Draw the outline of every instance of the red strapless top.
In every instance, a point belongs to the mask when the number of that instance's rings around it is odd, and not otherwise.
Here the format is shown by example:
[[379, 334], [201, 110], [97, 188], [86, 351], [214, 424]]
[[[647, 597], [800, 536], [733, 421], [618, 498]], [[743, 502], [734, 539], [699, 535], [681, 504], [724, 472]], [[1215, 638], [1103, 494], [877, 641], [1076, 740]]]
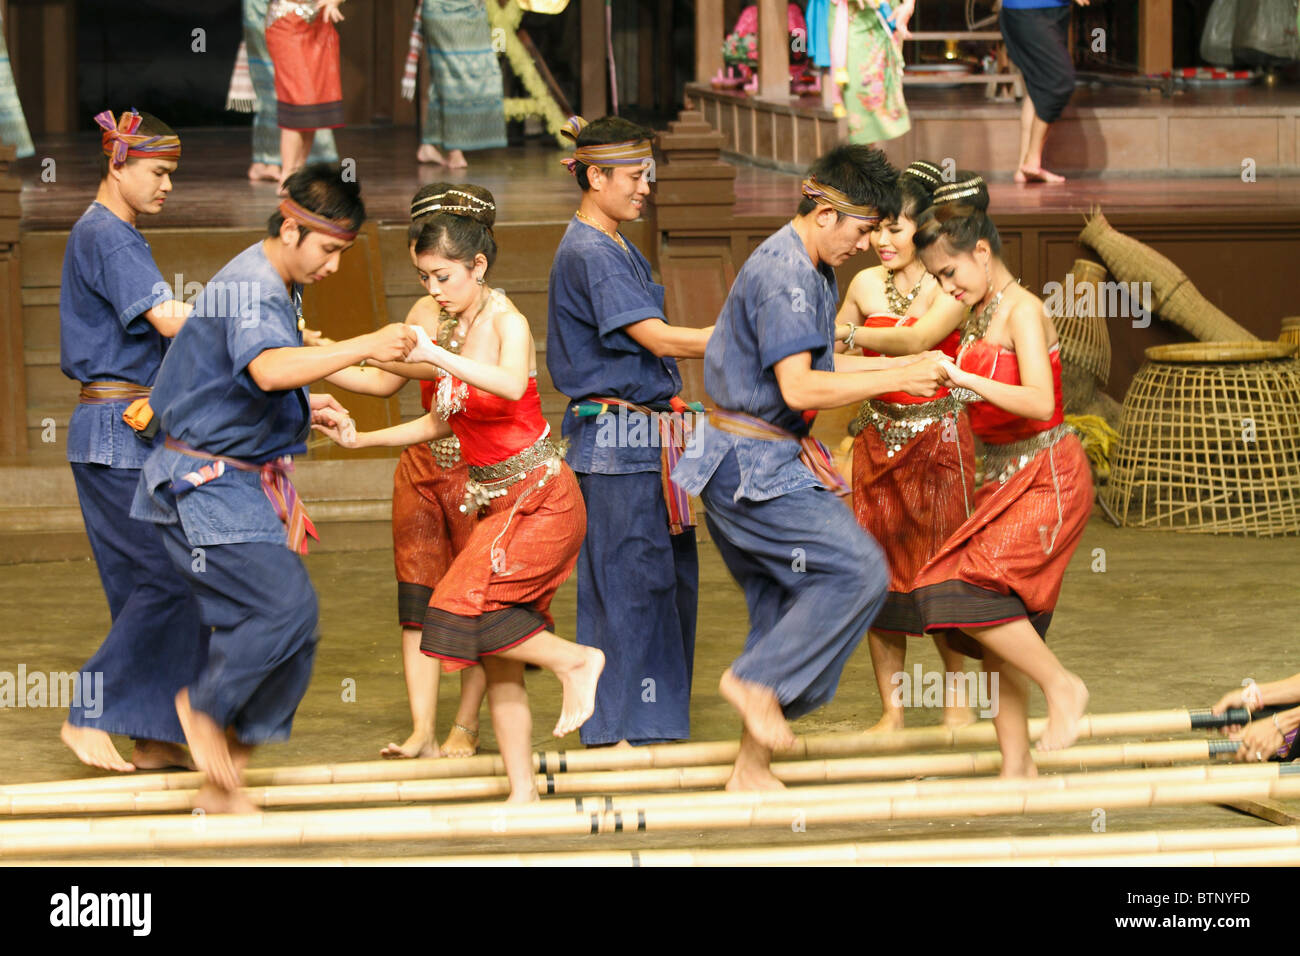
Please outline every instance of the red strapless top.
[[469, 466], [485, 466], [498, 463], [530, 447], [547, 432], [548, 425], [543, 416], [535, 377], [530, 375], [525, 393], [519, 400], [504, 399], [448, 376], [452, 390], [466, 389], [461, 409], [450, 415], [449, 426], [460, 442], [462, 456]]
[[420, 380], [419, 384], [420, 390], [420, 397], [421, 404], [425, 412], [431, 412], [435, 393], [435, 383], [427, 380]]
[[[1025, 439], [1062, 424], [1064, 420], [1059, 342], [1048, 351], [1053, 378], [1055, 408], [1052, 417], [1046, 421], [1036, 421], [1012, 414], [986, 401], [976, 402], [967, 406], [972, 430], [983, 441], [990, 444], [1004, 444]], [[1016, 354], [981, 339], [975, 342], [965, 350], [958, 363], [961, 368], [974, 374], [1010, 385], [1021, 385]]]
[[[863, 323], [864, 327], [877, 328], [909, 327], [915, 324], [919, 316], [898, 317], [888, 313], [868, 315]], [[928, 398], [909, 395], [904, 392], [887, 393], [877, 397], [879, 401], [895, 404], [921, 404], [946, 396], [949, 390], [941, 387], [934, 396]], [[936, 347], [955, 360], [961, 337], [960, 329], [955, 329]], [[861, 351], [865, 357], [875, 357], [882, 354], [864, 347]]]

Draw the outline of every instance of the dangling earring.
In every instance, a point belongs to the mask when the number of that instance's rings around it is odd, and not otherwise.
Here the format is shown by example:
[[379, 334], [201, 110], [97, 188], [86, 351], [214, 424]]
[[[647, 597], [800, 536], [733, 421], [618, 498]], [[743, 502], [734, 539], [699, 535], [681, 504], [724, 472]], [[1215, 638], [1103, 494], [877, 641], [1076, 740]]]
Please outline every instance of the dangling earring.
[[485, 280], [483, 276], [477, 276], [476, 279], [478, 285], [483, 287]]

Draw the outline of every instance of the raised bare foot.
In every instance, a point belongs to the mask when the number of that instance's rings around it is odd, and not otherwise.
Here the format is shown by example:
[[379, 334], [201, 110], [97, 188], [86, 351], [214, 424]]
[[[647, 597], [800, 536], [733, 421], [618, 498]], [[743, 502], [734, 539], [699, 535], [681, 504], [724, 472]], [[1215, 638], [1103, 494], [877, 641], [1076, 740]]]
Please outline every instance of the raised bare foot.
[[468, 164], [463, 152], [457, 148], [449, 152], [447, 160], [448, 169], [462, 169], [467, 168]]
[[261, 809], [241, 790], [223, 790], [209, 780], [204, 782], [195, 795], [193, 807], [206, 813], [237, 814], [258, 813]]
[[886, 711], [875, 725], [867, 728], [866, 733], [875, 733], [896, 731], [904, 728], [904, 718], [901, 711]]
[[191, 709], [188, 698], [188, 689], [183, 689], [176, 695], [175, 702], [179, 719], [195, 763], [216, 787], [225, 791], [236, 791], [240, 784], [239, 775], [233, 761], [225, 731], [209, 715]]
[[141, 739], [135, 741], [132, 762], [137, 769], [148, 770], [171, 768], [181, 768], [193, 771], [195, 767], [193, 760], [184, 747], [176, 743]]
[[1025, 165], [1019, 168], [1014, 178], [1016, 182], [1065, 183], [1066, 177], [1053, 173], [1041, 167], [1034, 167]]
[[1048, 708], [1048, 721], [1036, 747], [1041, 751], [1059, 750], [1072, 746], [1078, 738], [1078, 724], [1087, 707], [1089, 696], [1086, 686], [1076, 675], [1067, 672], [1059, 687], [1049, 693], [1045, 690]]
[[741, 714], [745, 728], [761, 746], [771, 750], [787, 749], [795, 745], [796, 739], [781, 710], [778, 699], [773, 691], [763, 686], [739, 679], [728, 668], [722, 676], [719, 686], [720, 693]]
[[442, 756], [454, 758], [461, 758], [473, 756], [477, 753], [479, 736], [478, 729], [454, 722], [451, 729], [441, 747]]
[[389, 759], [437, 758], [442, 755], [435, 740], [425, 735], [413, 732], [403, 744], [390, 743], [379, 752], [382, 758]]
[[597, 684], [605, 664], [605, 657], [599, 649], [574, 645], [582, 654], [582, 663], [568, 670], [555, 672], [561, 683], [563, 692], [562, 713], [553, 731], [554, 736], [561, 737], [579, 728], [593, 714]]
[[80, 761], [88, 765], [103, 769], [127, 772], [135, 770], [135, 766], [123, 759], [107, 733], [95, 728], [76, 726], [65, 721], [60, 732], [61, 741], [71, 749]]
[[435, 146], [428, 144], [422, 144], [417, 151], [417, 162], [422, 163], [431, 163], [441, 165], [446, 165], [446, 160]]

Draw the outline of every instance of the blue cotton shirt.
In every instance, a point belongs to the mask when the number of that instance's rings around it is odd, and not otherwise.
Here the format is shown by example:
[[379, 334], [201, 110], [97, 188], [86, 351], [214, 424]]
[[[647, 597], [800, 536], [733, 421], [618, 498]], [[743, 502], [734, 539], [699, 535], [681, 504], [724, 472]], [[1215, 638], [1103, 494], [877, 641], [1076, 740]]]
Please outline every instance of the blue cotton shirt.
[[674, 359], [657, 357], [624, 332], [626, 326], [652, 317], [665, 320], [663, 286], [653, 282], [649, 261], [629, 242], [626, 253], [613, 239], [574, 216], [558, 248], [549, 279], [548, 304], [547, 366], [556, 389], [570, 398], [561, 431], [572, 443], [566, 460], [575, 471], [586, 473], [623, 474], [657, 471], [661, 466], [657, 427], [650, 423], [642, 430], [629, 419], [648, 419], [643, 414], [625, 412], [624, 436], [640, 434], [654, 437], [644, 442], [611, 441], [609, 436], [618, 434], [616, 414], [579, 417], [572, 411], [580, 400], [599, 396], [614, 397], [642, 405], [664, 404], [681, 390], [681, 378]]
[[[168, 342], [143, 315], [146, 311], [174, 297], [153, 259], [149, 245], [143, 234], [96, 201], [89, 206], [71, 230], [64, 257], [59, 305], [61, 368], [66, 376], [78, 382], [121, 381], [147, 386], [154, 382]], [[67, 458], [69, 462], [101, 464], [124, 469], [139, 468], [153, 448], [121, 420], [129, 401], [97, 405], [78, 405], [70, 420], [67, 438]]]
[[[163, 433], [198, 450], [258, 464], [304, 450], [310, 424], [308, 388], [266, 392], [257, 386], [247, 367], [264, 350], [303, 345], [297, 325], [299, 288], [292, 297], [258, 242], [229, 262], [208, 284], [195, 303], [196, 309], [175, 339], [155, 382], [151, 402]], [[131, 516], [168, 525], [180, 520], [192, 545], [263, 541], [284, 544], [286, 531], [262, 489], [259, 473], [226, 468], [224, 475], [174, 497], [170, 493], [171, 482], [212, 462], [159, 447], [145, 465]]]
[[[804, 244], [789, 224], [763, 242], [747, 259], [728, 294], [705, 353], [706, 390], [718, 407], [760, 418], [800, 437], [807, 434], [810, 426], [801, 413], [789, 407], [782, 396], [773, 368], [777, 361], [802, 352], [811, 352], [811, 368], [822, 371], [834, 371], [834, 328], [838, 299], [837, 283], [831, 266], [814, 267]], [[767, 500], [804, 488], [821, 486], [810, 470], [799, 460], [800, 446], [796, 440], [768, 441], [731, 435], [706, 424], [697, 440], [699, 452], [695, 457], [681, 459], [671, 478], [693, 495], [700, 493], [728, 451], [735, 450], [740, 473], [735, 499]]]

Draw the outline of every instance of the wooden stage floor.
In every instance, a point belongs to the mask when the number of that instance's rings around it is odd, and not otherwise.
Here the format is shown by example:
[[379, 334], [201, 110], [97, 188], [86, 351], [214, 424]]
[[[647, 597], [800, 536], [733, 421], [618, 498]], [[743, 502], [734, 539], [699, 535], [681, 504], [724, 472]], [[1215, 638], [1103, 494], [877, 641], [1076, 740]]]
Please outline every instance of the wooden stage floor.
[[[489, 187], [498, 198], [500, 223], [560, 222], [571, 216], [579, 191], [559, 161], [564, 154], [548, 140], [533, 140], [522, 146], [470, 154], [470, 169], [455, 171], [414, 162], [417, 140], [413, 127], [353, 128], [337, 131], [340, 156], [354, 159], [370, 218], [383, 222], [405, 221], [410, 195], [422, 184], [435, 181], [476, 182]], [[1253, 183], [1227, 178], [1079, 178], [1058, 186], [990, 182], [991, 206], [995, 216], [1080, 214], [1097, 204], [1109, 213], [1231, 209], [1248, 218], [1252, 210], [1296, 210], [1300, 219], [1300, 177], [1264, 177]], [[148, 221], [146, 227], [258, 227], [276, 205], [274, 184], [247, 181], [250, 135], [244, 128], [181, 130], [184, 150], [173, 193], [162, 213]], [[13, 163], [10, 170], [22, 180], [23, 230], [64, 230], [70, 228], [93, 197], [97, 185], [96, 134], [86, 133], [41, 141], [35, 157]], [[799, 177], [758, 166], [740, 165], [736, 181], [736, 214], [784, 216], [793, 212]], [[45, 158], [54, 159], [54, 182], [42, 182], [42, 163]]]

